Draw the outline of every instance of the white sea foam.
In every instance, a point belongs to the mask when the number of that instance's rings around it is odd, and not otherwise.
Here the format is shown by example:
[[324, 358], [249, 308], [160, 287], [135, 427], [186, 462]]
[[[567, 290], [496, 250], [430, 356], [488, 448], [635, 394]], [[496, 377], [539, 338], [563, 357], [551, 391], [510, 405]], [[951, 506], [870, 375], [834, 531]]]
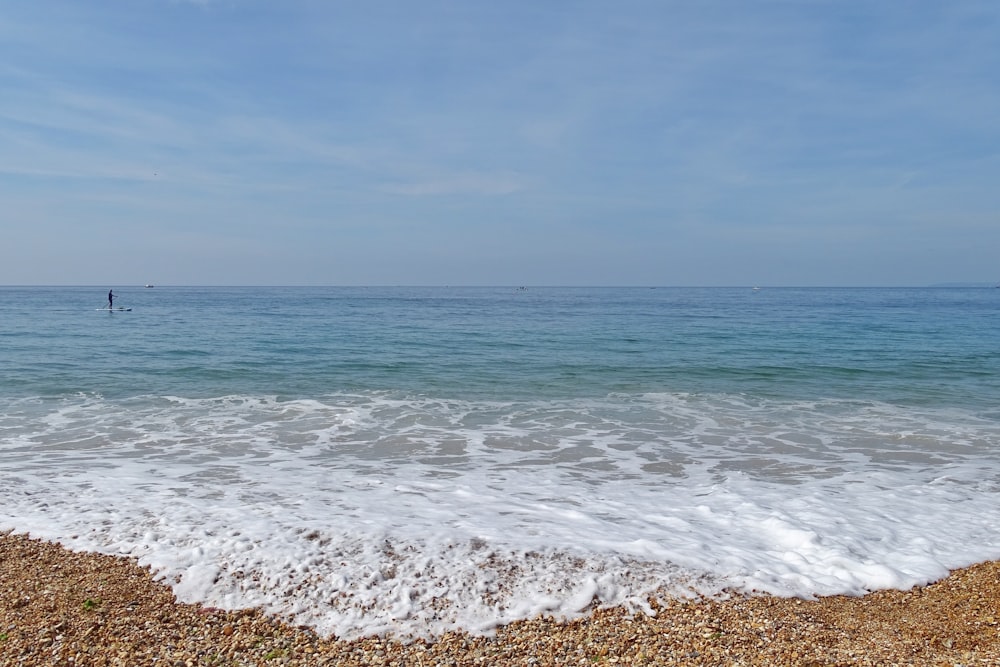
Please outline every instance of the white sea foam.
[[213, 399], [141, 398], [115, 402], [89, 395], [55, 405], [31, 400], [8, 406], [0, 423], [0, 451], [5, 462], [0, 500], [0, 528], [25, 531], [75, 547], [135, 556], [173, 586], [180, 599], [228, 608], [258, 606], [345, 638], [375, 632], [434, 633], [457, 627], [487, 632], [497, 624], [542, 613], [575, 615], [597, 605], [621, 604], [644, 609], [649, 594], [718, 593], [728, 588], [804, 596], [909, 587], [942, 577], [948, 569], [999, 557], [1000, 437], [997, 423], [957, 411], [921, 411], [865, 402], [771, 402], [736, 396], [665, 394], [527, 403], [476, 402], [370, 394], [297, 401], [235, 396]]

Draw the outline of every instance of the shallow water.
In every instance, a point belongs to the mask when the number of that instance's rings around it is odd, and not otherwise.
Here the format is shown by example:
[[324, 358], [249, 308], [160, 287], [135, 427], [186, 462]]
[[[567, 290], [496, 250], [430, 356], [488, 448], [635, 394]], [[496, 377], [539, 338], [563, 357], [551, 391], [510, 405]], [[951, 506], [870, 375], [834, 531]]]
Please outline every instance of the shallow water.
[[125, 312], [97, 312], [107, 288], [0, 288], [0, 528], [27, 531], [78, 547], [137, 556], [173, 584], [182, 599], [229, 607], [258, 605], [344, 637], [386, 630], [423, 633], [459, 627], [479, 630], [544, 611], [575, 614], [595, 603], [642, 606], [650, 591], [757, 589], [784, 595], [847, 593], [925, 583], [953, 568], [1000, 557], [1000, 351], [1000, 289], [825, 289], [197, 288], [120, 289]]

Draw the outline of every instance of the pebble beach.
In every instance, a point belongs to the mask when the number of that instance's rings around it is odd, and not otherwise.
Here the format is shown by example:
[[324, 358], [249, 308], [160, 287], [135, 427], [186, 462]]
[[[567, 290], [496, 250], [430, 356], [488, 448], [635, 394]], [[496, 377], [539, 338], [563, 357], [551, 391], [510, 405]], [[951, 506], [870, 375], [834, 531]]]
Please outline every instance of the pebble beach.
[[502, 626], [491, 637], [452, 633], [421, 640], [404, 640], [383, 634], [345, 642], [290, 625], [255, 610], [226, 611], [177, 602], [172, 590], [132, 559], [70, 550], [23, 534], [0, 534], [0, 664], [14, 666], [72, 665], [105, 666], [168, 665], [175, 667], [198, 665], [335, 665], [339, 666], [502, 665], [936, 665], [1000, 665], [1000, 562], [988, 562], [954, 572], [937, 583], [904, 591], [879, 591], [860, 597], [832, 596], [810, 600], [764, 596], [734, 596], [727, 599], [663, 600], [652, 604], [656, 615], [631, 615], [620, 609], [598, 609], [576, 621], [543, 616]]
[[94, 314], [91, 288], [0, 288], [5, 353], [0, 361], [0, 667], [44, 665], [418, 665], [1000, 665], [1000, 532], [1000, 357], [995, 352], [996, 290], [950, 289], [536, 288], [164, 288], [132, 295], [128, 315]]

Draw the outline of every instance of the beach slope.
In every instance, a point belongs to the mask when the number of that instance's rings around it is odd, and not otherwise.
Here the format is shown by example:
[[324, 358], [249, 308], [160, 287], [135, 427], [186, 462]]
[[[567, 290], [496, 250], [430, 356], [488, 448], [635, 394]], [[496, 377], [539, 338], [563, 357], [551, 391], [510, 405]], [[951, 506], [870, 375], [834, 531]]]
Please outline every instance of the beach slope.
[[1000, 665], [1000, 564], [993, 561], [955, 572], [941, 582], [907, 591], [879, 591], [860, 598], [831, 597], [810, 601], [762, 597], [670, 602], [657, 605], [657, 616], [631, 616], [618, 609], [597, 610], [586, 618], [568, 622], [546, 617], [502, 626], [492, 638], [457, 633], [406, 643], [379, 636], [348, 642], [319, 637], [307, 629], [291, 627], [254, 610], [228, 612], [177, 602], [171, 590], [132, 560], [105, 555], [71, 552], [57, 545], [10, 533], [0, 535], [0, 664], [28, 666], [53, 665], [123, 666], [146, 665], [407, 665], [797, 665]]

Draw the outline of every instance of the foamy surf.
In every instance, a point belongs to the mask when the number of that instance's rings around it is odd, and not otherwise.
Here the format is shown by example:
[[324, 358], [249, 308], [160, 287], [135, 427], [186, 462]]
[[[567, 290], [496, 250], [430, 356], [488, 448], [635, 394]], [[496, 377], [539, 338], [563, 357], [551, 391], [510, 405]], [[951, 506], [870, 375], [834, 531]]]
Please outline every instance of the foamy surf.
[[6, 482], [0, 492], [0, 527], [64, 542], [69, 546], [137, 557], [173, 586], [181, 599], [225, 608], [260, 607], [326, 633], [348, 638], [371, 633], [434, 634], [456, 628], [487, 632], [498, 624], [543, 613], [574, 616], [601, 604], [645, 608], [649, 595], [717, 594], [729, 590], [807, 596], [908, 587], [938, 579], [949, 569], [999, 557], [997, 425], [972, 412], [907, 408], [865, 401], [796, 402], [731, 395], [653, 394], [512, 402], [439, 399], [379, 392], [297, 400], [238, 395], [204, 399], [146, 396], [114, 401], [90, 394], [59, 400], [19, 400], [5, 405], [2, 442]]

